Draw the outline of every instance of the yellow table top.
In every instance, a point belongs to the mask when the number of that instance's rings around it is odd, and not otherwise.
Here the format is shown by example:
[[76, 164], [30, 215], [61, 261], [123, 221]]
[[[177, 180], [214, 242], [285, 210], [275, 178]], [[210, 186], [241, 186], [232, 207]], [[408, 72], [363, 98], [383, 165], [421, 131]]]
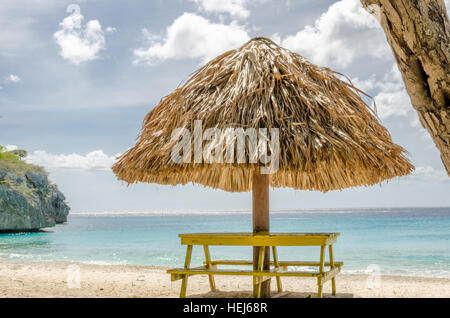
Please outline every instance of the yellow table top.
[[268, 233], [254, 234], [250, 232], [239, 232], [237, 233], [202, 233], [180, 234], [181, 244], [188, 245], [223, 245], [246, 246], [320, 246], [333, 244], [341, 233], [273, 233], [275, 232]]

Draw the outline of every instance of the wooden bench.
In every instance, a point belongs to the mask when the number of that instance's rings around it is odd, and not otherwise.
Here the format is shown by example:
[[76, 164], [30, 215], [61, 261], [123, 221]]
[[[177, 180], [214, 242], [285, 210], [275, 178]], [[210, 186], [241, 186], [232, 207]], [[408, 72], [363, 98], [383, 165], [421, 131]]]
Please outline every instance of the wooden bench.
[[[188, 277], [194, 275], [208, 275], [211, 291], [216, 291], [214, 275], [238, 275], [253, 276], [253, 282], [256, 292], [255, 296], [259, 298], [261, 294], [261, 283], [275, 276], [278, 292], [282, 292], [282, 286], [281, 277], [317, 277], [318, 291], [318, 297], [322, 298], [322, 287], [326, 281], [331, 280], [332, 288], [332, 294], [336, 295], [335, 276], [340, 272], [343, 262], [334, 262], [332, 245], [336, 242], [339, 233], [271, 233], [254, 235], [250, 233], [198, 233], [196, 234], [180, 234], [181, 244], [187, 245], [187, 249], [184, 268], [177, 268], [166, 270], [171, 276], [171, 281], [182, 280], [180, 298], [186, 297]], [[264, 248], [259, 249], [257, 270], [223, 269], [218, 269], [219, 265], [253, 266], [253, 262], [245, 260], [211, 260], [209, 245], [222, 246], [236, 246], [271, 247], [273, 259], [270, 263], [271, 268], [263, 271], [264, 255]], [[320, 261], [278, 261], [277, 246], [320, 246]], [[204, 266], [190, 268], [193, 245], [203, 245], [205, 256]], [[318, 271], [294, 271], [287, 269], [293, 266], [301, 266], [318, 267]], [[325, 250], [328, 245], [329, 261], [325, 263]]]

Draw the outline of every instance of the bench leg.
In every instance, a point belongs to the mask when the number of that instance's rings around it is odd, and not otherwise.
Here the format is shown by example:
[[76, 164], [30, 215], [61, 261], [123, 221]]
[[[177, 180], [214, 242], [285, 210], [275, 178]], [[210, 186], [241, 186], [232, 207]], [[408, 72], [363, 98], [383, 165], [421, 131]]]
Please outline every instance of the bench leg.
[[[330, 268], [331, 270], [334, 269], [334, 261], [333, 254], [332, 245], [329, 245], [329, 250]], [[331, 280], [332, 286], [332, 295], [336, 295], [336, 289], [335, 278], [334, 276]]]
[[[204, 249], [206, 265], [206, 268], [209, 269], [211, 268], [211, 259], [210, 255], [209, 248], [207, 245], [203, 245]], [[209, 276], [210, 288], [212, 292], [216, 291], [216, 287], [215, 282], [214, 275], [210, 274], [212, 275], [207, 275]]]
[[[188, 274], [185, 274], [182, 280], [180, 296], [180, 298], [184, 298], [186, 297], [186, 293], [188, 280]], [[190, 267], [192, 252], [193, 245], [188, 245], [187, 248], [185, 261], [184, 268], [188, 268]]]
[[[320, 262], [319, 273], [322, 274], [323, 274], [324, 266], [324, 260], [325, 250], [325, 246], [322, 245], [321, 247], [320, 254]], [[322, 277], [318, 277], [318, 298], [322, 298], [322, 289], [323, 285], [322, 281]]]
[[[280, 267], [278, 261], [278, 257], [277, 253], [276, 246], [273, 246], [272, 249], [273, 258], [274, 262], [274, 267], [277, 269], [281, 268]], [[278, 292], [282, 292], [282, 285], [281, 278], [280, 276], [276, 276], [277, 286]]]

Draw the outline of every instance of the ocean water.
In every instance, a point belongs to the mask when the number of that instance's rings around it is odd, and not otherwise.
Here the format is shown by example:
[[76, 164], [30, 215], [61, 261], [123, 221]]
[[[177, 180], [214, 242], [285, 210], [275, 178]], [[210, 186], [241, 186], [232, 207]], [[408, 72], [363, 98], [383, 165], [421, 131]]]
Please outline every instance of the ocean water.
[[[68, 223], [33, 233], [0, 234], [0, 260], [17, 261], [72, 261], [99, 264], [155, 265], [162, 266], [179, 267], [184, 264], [185, 247], [180, 245], [178, 233], [213, 232], [249, 232], [251, 228], [251, 214], [247, 212], [162, 212], [154, 211], [137, 213], [74, 213], [69, 216]], [[335, 260], [344, 261], [343, 273], [367, 273], [376, 269], [385, 274], [450, 278], [450, 208], [411, 208], [385, 209], [308, 210], [271, 212], [271, 232], [340, 232], [341, 235], [334, 247]], [[320, 248], [316, 247], [280, 247], [278, 251], [280, 260], [318, 260]], [[251, 247], [211, 247], [212, 258], [239, 259], [251, 259]], [[192, 265], [200, 265], [203, 260], [203, 248], [194, 246]]]

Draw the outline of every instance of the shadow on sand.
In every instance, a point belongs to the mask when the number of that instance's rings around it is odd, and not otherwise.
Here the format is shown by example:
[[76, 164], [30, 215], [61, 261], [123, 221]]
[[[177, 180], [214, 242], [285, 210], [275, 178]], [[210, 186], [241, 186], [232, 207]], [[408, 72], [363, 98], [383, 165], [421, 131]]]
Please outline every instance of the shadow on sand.
[[[253, 298], [253, 291], [248, 291], [217, 291], [200, 294], [188, 295], [187, 298]], [[276, 292], [272, 292], [272, 298], [316, 298], [318, 293], [308, 292], [298, 292], [284, 291], [280, 293]], [[338, 293], [334, 296], [330, 293], [323, 293], [323, 298], [354, 298], [353, 294], [349, 293]]]

